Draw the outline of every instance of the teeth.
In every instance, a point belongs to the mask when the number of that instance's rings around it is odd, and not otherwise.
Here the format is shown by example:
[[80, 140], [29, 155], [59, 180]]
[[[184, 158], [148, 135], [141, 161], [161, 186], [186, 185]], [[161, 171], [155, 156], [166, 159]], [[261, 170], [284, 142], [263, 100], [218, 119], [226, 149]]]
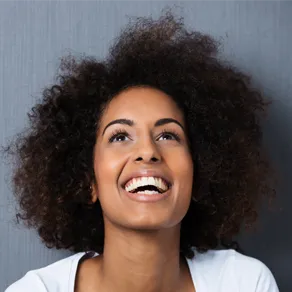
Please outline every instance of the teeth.
[[141, 194], [145, 194], [149, 195], [154, 194], [159, 194], [159, 192], [155, 191], [149, 191], [145, 190], [147, 191], [138, 191], [137, 193]]
[[[160, 178], [152, 177], [138, 177], [140, 178], [135, 178], [130, 181], [126, 184], [125, 189], [128, 192], [132, 192], [139, 187], [141, 187], [149, 185], [157, 187], [159, 190], [159, 191], [163, 192], [167, 191], [168, 187], [166, 183]], [[142, 193], [146, 192], [149, 193], [153, 192], [157, 193], [159, 192], [153, 191], [143, 191]]]

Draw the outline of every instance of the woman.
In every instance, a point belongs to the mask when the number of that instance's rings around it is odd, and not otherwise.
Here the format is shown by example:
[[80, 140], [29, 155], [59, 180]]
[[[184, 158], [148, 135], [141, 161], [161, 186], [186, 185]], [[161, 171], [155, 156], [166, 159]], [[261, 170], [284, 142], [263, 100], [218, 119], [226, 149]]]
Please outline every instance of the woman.
[[271, 271], [259, 260], [243, 255], [232, 240], [243, 224], [250, 227], [258, 215], [256, 209], [263, 196], [271, 197], [276, 192], [271, 182], [275, 176], [262, 147], [262, 134], [258, 113], [266, 111], [268, 103], [259, 92], [252, 88], [249, 77], [217, 58], [217, 43], [209, 36], [186, 30], [181, 19], [176, 19], [169, 10], [156, 21], [150, 18], [139, 18], [125, 28], [110, 50], [108, 58], [102, 62], [90, 57], [79, 60], [68, 57], [63, 60], [58, 83], [44, 90], [43, 98], [29, 113], [30, 127], [5, 150], [16, 158], [16, 167], [13, 176], [14, 190], [20, 206], [18, 215], [28, 226], [36, 228], [44, 243], [51, 248], [72, 250], [76, 254], [43, 268], [31, 271], [8, 288], [6, 292], [47, 292], [60, 291], [81, 292], [123, 291], [195, 292], [236, 291], [277, 292], [278, 288]]

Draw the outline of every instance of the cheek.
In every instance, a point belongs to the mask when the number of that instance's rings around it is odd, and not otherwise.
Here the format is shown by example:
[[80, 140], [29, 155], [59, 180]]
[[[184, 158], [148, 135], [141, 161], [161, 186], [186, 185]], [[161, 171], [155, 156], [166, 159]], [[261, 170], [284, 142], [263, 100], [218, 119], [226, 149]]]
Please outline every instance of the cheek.
[[169, 160], [169, 166], [177, 179], [178, 179], [179, 182], [185, 182], [187, 185], [192, 184], [193, 172], [193, 163], [191, 155], [187, 149], [180, 149], [175, 153], [171, 153], [170, 152], [168, 162]]
[[178, 195], [177, 199], [179, 202], [179, 204], [182, 204], [182, 208], [188, 208], [190, 200], [192, 195], [193, 177], [193, 162], [190, 153], [187, 151], [181, 151], [178, 156], [177, 154], [175, 161], [173, 158], [171, 167], [175, 178], [177, 182], [177, 189]]
[[97, 182], [100, 187], [101, 188], [105, 186], [106, 183], [106, 185], [110, 184], [114, 185], [115, 184], [119, 174], [123, 165], [123, 160], [121, 156], [119, 155], [114, 151], [110, 151], [107, 149], [100, 151], [96, 151], [95, 159], [94, 164], [94, 169], [96, 177]]
[[187, 150], [180, 150], [175, 153], [173, 152], [171, 156], [168, 160], [169, 164], [168, 165], [172, 172], [175, 182], [174, 192], [175, 196], [173, 198], [173, 214], [171, 224], [177, 224], [182, 221], [188, 210], [190, 205], [192, 193], [193, 179], [193, 162], [191, 156]]
[[117, 184], [118, 178], [120, 173], [123, 166], [120, 156], [113, 151], [103, 149], [97, 151], [95, 156], [94, 165], [95, 176], [97, 184], [97, 197], [101, 205], [102, 209], [104, 213], [117, 213], [117, 203], [113, 204], [114, 199], [116, 203], [118, 197], [116, 196]]

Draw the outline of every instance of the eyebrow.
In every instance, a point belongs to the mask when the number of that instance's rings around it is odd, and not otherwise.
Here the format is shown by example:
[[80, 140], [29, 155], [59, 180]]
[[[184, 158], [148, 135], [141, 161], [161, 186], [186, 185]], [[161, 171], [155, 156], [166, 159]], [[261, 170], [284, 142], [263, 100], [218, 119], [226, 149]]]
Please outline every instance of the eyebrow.
[[[102, 134], [103, 136], [105, 132], [108, 127], [115, 124], [121, 124], [130, 126], [134, 126], [135, 124], [134, 120], [126, 119], [122, 118], [124, 119], [117, 119], [112, 121], [108, 124], [107, 125], [104, 129]], [[157, 127], [170, 123], [174, 123], [178, 125], [184, 130], [185, 130], [181, 123], [176, 120], [172, 118], [162, 118], [164, 119], [160, 119], [155, 122], [154, 126]]]

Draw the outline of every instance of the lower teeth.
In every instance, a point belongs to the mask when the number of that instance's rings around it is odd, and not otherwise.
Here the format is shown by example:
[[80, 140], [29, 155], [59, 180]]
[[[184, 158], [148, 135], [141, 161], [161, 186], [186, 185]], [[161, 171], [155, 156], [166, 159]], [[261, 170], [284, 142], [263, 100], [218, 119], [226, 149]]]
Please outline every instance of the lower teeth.
[[141, 194], [145, 194], [149, 195], [154, 194], [159, 194], [159, 192], [157, 191], [138, 191], [137, 193]]

